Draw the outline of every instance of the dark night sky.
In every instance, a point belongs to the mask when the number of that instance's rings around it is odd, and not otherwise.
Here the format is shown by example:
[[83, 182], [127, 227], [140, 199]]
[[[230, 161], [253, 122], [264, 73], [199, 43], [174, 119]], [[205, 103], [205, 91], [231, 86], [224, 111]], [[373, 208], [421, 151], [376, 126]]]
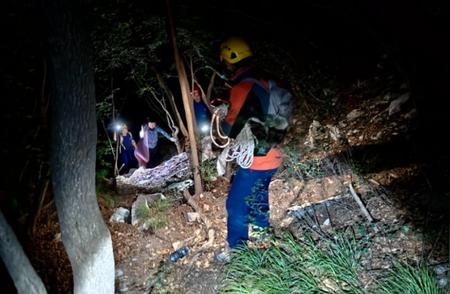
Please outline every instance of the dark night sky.
[[[397, 66], [400, 73], [411, 82], [411, 87], [418, 103], [417, 107], [424, 115], [424, 129], [442, 132], [448, 116], [448, 35], [444, 21], [448, 16], [448, 11], [441, 2], [435, 1], [412, 2], [408, 1], [314, 1], [310, 0], [296, 1], [216, 1], [185, 1], [177, 0], [172, 3], [176, 22], [181, 23], [186, 19], [196, 19], [205, 33], [211, 33], [217, 37], [217, 43], [210, 45], [218, 47], [220, 40], [230, 35], [240, 34], [250, 41], [266, 40], [275, 44], [289, 52], [299, 65], [298, 71], [302, 71], [305, 65], [316, 60], [336, 70], [337, 76], [343, 82], [359, 77], [363, 77], [366, 71], [375, 64], [382, 54], [387, 53]], [[21, 3], [14, 1], [7, 1], [3, 3], [1, 22], [4, 42], [0, 46], [2, 85], [5, 89], [3, 93], [2, 106], [3, 111], [10, 112], [22, 107], [27, 114], [35, 101], [21, 101], [18, 96], [40, 88], [42, 73], [41, 59], [45, 56], [45, 26], [43, 22], [43, 8], [38, 1], [32, 0]], [[135, 6], [142, 6], [142, 14], [150, 14], [165, 15], [165, 2], [160, 1], [135, 1]], [[124, 105], [124, 114], [133, 112], [133, 106]], [[143, 108], [141, 104], [134, 110], [139, 113]], [[18, 81], [18, 85], [7, 84], [13, 80]], [[127, 1], [116, 1], [117, 5], [123, 5]], [[133, 122], [133, 127], [137, 128], [140, 122]], [[146, 114], [135, 115], [141, 120]], [[5, 128], [5, 134], [12, 131]], [[258, 55], [258, 48], [253, 49]], [[7, 119], [8, 113], [2, 117]], [[130, 104], [137, 104], [130, 100]]]

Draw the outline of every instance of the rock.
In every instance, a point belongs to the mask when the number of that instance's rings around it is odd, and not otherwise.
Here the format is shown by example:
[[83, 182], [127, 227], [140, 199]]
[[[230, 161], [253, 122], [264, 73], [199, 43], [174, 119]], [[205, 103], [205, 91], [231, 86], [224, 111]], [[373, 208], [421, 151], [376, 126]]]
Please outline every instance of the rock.
[[176, 241], [172, 243], [172, 248], [175, 250], [179, 250], [177, 249], [181, 248], [182, 242], [180, 241]]
[[330, 138], [336, 142], [338, 142], [341, 138], [341, 136], [339, 128], [333, 125], [326, 125], [326, 126], [329, 130]]
[[117, 278], [122, 277], [124, 274], [123, 270], [119, 269], [118, 268], [115, 272], [116, 279]]
[[443, 277], [439, 277], [437, 283], [439, 288], [444, 289], [442, 288], [447, 288], [448, 284], [448, 278], [445, 276], [441, 276]]
[[363, 116], [363, 112], [362, 111], [358, 109], [356, 109], [352, 110], [350, 113], [346, 114], [348, 115], [346, 116], [347, 120], [353, 120], [361, 116], [362, 114]]
[[139, 207], [144, 205], [148, 207], [155, 201], [159, 199], [163, 199], [165, 198], [163, 194], [159, 193], [154, 193], [156, 194], [140, 194], [132, 205], [131, 214], [131, 224], [134, 225], [138, 225], [142, 220], [140, 216], [139, 216], [137, 212], [138, 208]]
[[120, 223], [127, 223], [130, 215], [130, 211], [127, 209], [122, 207], [118, 207], [114, 212], [109, 221], [111, 222]]
[[408, 101], [410, 97], [410, 93], [409, 92], [402, 95], [390, 103], [388, 110], [389, 116], [390, 116], [400, 111], [401, 110], [401, 106]]
[[175, 190], [179, 192], [181, 192], [189, 188], [190, 187], [194, 185], [193, 180], [189, 179], [183, 181], [171, 184], [167, 187], [167, 190]]
[[200, 219], [200, 217], [199, 213], [195, 212], [188, 212], [187, 215], [188, 222], [194, 222]]
[[327, 279], [322, 280], [321, 290], [322, 290], [328, 293], [338, 293], [339, 291], [339, 287], [336, 282], [330, 279], [326, 278]]
[[449, 267], [449, 265], [447, 264], [440, 264], [442, 265], [438, 265], [434, 267], [434, 270], [437, 275], [444, 275], [447, 271], [448, 273]]
[[313, 121], [309, 127], [308, 137], [305, 143], [305, 145], [310, 146], [308, 147], [314, 148], [316, 144], [316, 141], [319, 140], [324, 132], [323, 127], [318, 121], [314, 120]]
[[416, 109], [412, 109], [412, 110], [405, 114], [404, 117], [406, 119], [412, 119], [416, 117], [417, 116], [417, 112]]
[[372, 141], [373, 140], [377, 140], [381, 138], [382, 132], [383, 131], [379, 131], [375, 136], [371, 136]]
[[150, 228], [150, 224], [147, 222], [143, 222], [141, 226], [139, 227], [140, 231], [143, 231], [144, 232], [149, 230]]

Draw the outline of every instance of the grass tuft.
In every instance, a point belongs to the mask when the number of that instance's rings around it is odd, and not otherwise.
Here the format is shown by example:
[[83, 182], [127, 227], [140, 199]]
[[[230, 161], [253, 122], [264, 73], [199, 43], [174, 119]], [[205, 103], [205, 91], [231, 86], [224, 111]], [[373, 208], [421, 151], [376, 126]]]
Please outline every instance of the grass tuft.
[[136, 214], [139, 218], [143, 219], [144, 224], [149, 230], [153, 232], [160, 228], [165, 227], [168, 223], [168, 219], [167, 214], [168, 210], [171, 206], [171, 202], [166, 199], [158, 199], [149, 205], [145, 202], [139, 204], [136, 208]]
[[[231, 261], [226, 267], [221, 293], [247, 293], [257, 294], [262, 293], [273, 294], [296, 293], [352, 293], [356, 294], [368, 293], [358, 274], [364, 269], [360, 265], [360, 259], [367, 249], [367, 239], [357, 240], [347, 233], [338, 235], [333, 239], [327, 239], [323, 238], [316, 241], [309, 237], [300, 242], [288, 233], [283, 238], [274, 240], [269, 248], [263, 250], [250, 247], [243, 247], [231, 253]], [[416, 268], [411, 266], [397, 264], [383, 281], [375, 283], [370, 293], [387, 294], [387, 293], [440, 294], [444, 292], [438, 288], [434, 277], [431, 271], [425, 267]]]
[[387, 277], [379, 283], [375, 293], [378, 294], [393, 294], [397, 293], [420, 294], [442, 294], [446, 292], [443, 289], [439, 289], [434, 274], [428, 267], [424, 266], [414, 267], [404, 263], [396, 263], [392, 269], [390, 269]]

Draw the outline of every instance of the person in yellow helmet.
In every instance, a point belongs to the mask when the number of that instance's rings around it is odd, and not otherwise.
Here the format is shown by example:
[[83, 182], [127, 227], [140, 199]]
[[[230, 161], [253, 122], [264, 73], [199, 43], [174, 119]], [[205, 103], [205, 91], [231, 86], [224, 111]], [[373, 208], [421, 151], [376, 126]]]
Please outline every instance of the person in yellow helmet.
[[220, 54], [220, 58], [221, 62], [225, 61], [230, 64], [235, 64], [249, 57], [253, 56], [252, 50], [248, 44], [244, 39], [237, 37], [231, 37], [221, 44], [220, 50], [221, 50]]
[[[255, 147], [253, 162], [249, 168], [239, 168], [233, 178], [226, 203], [227, 215], [227, 236], [228, 248], [235, 248], [245, 244], [249, 237], [249, 225], [264, 231], [269, 228], [269, 211], [268, 188], [271, 179], [283, 161], [280, 151], [276, 147], [276, 143], [270, 140], [260, 126], [252, 127], [253, 135], [257, 137], [259, 143]], [[232, 138], [236, 137], [250, 118], [264, 122], [269, 104], [268, 80], [257, 70], [253, 60], [253, 53], [249, 45], [244, 39], [237, 37], [231, 37], [223, 42], [220, 46], [220, 59], [231, 73], [231, 77], [226, 81], [231, 87], [230, 95], [228, 100], [229, 106], [222, 127], [225, 133]], [[227, 256], [226, 251], [215, 257], [220, 260]]]

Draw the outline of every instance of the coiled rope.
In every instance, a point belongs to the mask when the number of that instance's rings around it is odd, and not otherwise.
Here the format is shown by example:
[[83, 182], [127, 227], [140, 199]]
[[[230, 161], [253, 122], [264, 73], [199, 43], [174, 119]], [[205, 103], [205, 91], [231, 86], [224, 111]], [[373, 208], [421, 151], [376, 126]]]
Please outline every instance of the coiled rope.
[[[211, 123], [210, 134], [213, 144], [220, 148], [224, 148], [221, 155], [219, 157], [219, 161], [223, 160], [227, 162], [235, 160], [238, 165], [243, 168], [248, 168], [252, 165], [253, 161], [254, 151], [256, 138], [254, 136], [248, 123], [245, 124], [241, 131], [233, 141], [227, 136], [223, 135], [220, 129], [220, 121], [226, 114], [226, 108], [222, 108], [218, 107], [213, 113]], [[216, 129], [218, 137], [224, 140], [226, 140], [226, 144], [219, 144], [214, 138], [212, 130], [214, 129], [214, 124]]]

